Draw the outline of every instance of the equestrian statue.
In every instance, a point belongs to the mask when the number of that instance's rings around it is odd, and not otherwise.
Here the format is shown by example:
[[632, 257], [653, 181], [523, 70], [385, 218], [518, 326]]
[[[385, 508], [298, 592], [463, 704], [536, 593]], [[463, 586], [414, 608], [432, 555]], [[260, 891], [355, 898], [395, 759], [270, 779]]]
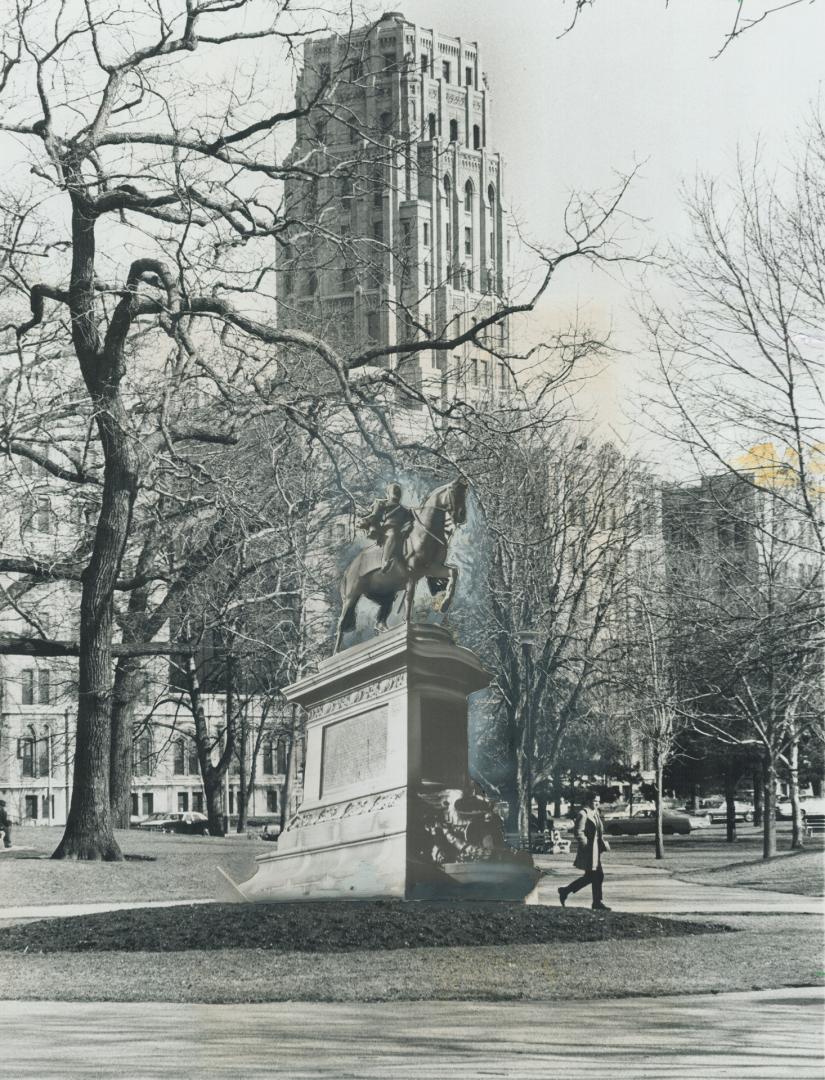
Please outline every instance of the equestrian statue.
[[346, 568], [340, 588], [342, 608], [337, 630], [335, 653], [340, 650], [344, 633], [355, 628], [355, 613], [358, 601], [362, 596], [378, 604], [376, 631], [387, 630], [386, 622], [398, 594], [405, 592], [405, 619], [411, 623], [416, 586], [422, 578], [426, 578], [432, 595], [446, 591], [439, 610], [446, 614], [452, 602], [458, 578], [458, 569], [446, 562], [448, 545], [455, 529], [466, 521], [467, 480], [459, 478], [432, 491], [419, 508], [405, 507], [401, 500], [401, 486], [395, 482], [388, 485], [385, 498], [376, 500], [368, 514], [355, 523], [375, 542], [359, 553]]

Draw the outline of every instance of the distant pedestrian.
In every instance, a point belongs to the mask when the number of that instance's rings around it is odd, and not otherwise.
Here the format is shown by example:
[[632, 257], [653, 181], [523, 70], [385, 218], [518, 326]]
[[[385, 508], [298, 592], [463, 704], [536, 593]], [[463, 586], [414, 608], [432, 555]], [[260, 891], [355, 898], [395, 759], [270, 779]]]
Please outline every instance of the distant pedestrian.
[[604, 874], [601, 862], [602, 853], [610, 850], [609, 845], [604, 836], [604, 823], [599, 811], [600, 796], [592, 791], [587, 797], [586, 802], [576, 817], [575, 826], [575, 836], [578, 842], [578, 848], [574, 863], [575, 867], [583, 871], [583, 875], [567, 886], [558, 888], [560, 903], [564, 906], [569, 895], [580, 890], [588, 885], [592, 886], [592, 909], [597, 910], [611, 910], [602, 902], [602, 895]]
[[12, 824], [11, 819], [6, 809], [6, 804], [4, 800], [0, 800], [0, 829], [3, 833], [3, 842], [5, 848], [12, 848], [12, 843], [11, 836]]

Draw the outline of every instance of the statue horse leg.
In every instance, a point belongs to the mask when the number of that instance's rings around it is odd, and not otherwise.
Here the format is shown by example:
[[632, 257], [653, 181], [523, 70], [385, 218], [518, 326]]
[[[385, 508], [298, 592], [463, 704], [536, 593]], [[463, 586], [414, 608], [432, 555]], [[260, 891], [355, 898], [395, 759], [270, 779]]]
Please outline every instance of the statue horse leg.
[[441, 612], [446, 614], [450, 607], [456, 590], [459, 574], [458, 567], [445, 564], [445, 569], [447, 570], [448, 584], [444, 599], [440, 607]]

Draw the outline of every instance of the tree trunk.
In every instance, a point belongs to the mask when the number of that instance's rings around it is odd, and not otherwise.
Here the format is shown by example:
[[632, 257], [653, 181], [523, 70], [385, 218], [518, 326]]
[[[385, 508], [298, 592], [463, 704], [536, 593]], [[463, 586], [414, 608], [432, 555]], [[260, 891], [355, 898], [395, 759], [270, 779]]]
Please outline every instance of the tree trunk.
[[248, 815], [249, 788], [246, 756], [248, 741], [248, 723], [245, 710], [239, 722], [239, 733], [237, 752], [239, 764], [239, 785], [237, 807], [238, 818], [236, 831], [239, 835], [245, 832]]
[[210, 834], [214, 836], [224, 835], [223, 806], [223, 779], [231, 761], [235, 739], [234, 719], [228, 711], [226, 721], [226, 736], [223, 749], [217, 765], [212, 765], [210, 737], [195, 660], [191, 654], [187, 654], [182, 661], [195, 729], [195, 738], [203, 787]]
[[763, 790], [761, 773], [755, 770], [753, 774], [754, 800], [754, 817], [753, 822], [755, 826], [760, 826], [763, 822]]
[[776, 853], [775, 795], [776, 787], [776, 764], [771, 752], [766, 751], [763, 761], [764, 815], [763, 826], [763, 859], [772, 858]]
[[105, 462], [101, 509], [90, 561], [83, 573], [80, 612], [77, 735], [72, 797], [65, 832], [53, 858], [117, 861], [123, 857], [114, 838], [110, 805], [110, 774], [111, 742], [113, 595], [129, 534], [137, 481], [128, 434], [128, 423], [115, 385], [95, 385], [95, 377], [103, 383], [101, 372], [83, 372], [91, 386]]
[[737, 777], [727, 769], [724, 774], [724, 788], [726, 808], [726, 838], [727, 842], [732, 843], [736, 841], [737, 837], [736, 822], [735, 799], [735, 788]]
[[662, 800], [663, 766], [661, 755], [658, 750], [654, 748], [654, 763], [656, 791], [655, 800], [656, 825], [655, 836], [655, 856], [658, 861], [665, 857], [663, 832], [663, 811]]
[[792, 849], [802, 849], [804, 845], [804, 830], [802, 824], [801, 806], [799, 796], [799, 738], [794, 738], [791, 744], [789, 754], [789, 785], [792, 810], [792, 840], [791, 845]]
[[132, 754], [135, 702], [141, 682], [141, 665], [136, 658], [120, 657], [117, 662], [112, 692], [110, 774], [110, 803], [114, 828], [129, 828], [131, 816]]

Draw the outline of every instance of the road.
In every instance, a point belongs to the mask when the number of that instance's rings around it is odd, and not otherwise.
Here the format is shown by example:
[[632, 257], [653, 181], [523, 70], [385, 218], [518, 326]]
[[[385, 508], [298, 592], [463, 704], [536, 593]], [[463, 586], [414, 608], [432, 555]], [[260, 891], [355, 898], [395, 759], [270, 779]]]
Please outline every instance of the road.
[[200, 1078], [278, 1077], [293, 1080], [443, 1080], [448, 1077], [590, 1080], [596, 1075], [638, 1080], [822, 1080], [824, 991], [807, 988], [732, 994], [545, 1004], [444, 1002], [352, 1005], [291, 1003], [258, 1005], [92, 1004], [37, 1002], [4, 1002], [1, 1076], [16, 1080]]

